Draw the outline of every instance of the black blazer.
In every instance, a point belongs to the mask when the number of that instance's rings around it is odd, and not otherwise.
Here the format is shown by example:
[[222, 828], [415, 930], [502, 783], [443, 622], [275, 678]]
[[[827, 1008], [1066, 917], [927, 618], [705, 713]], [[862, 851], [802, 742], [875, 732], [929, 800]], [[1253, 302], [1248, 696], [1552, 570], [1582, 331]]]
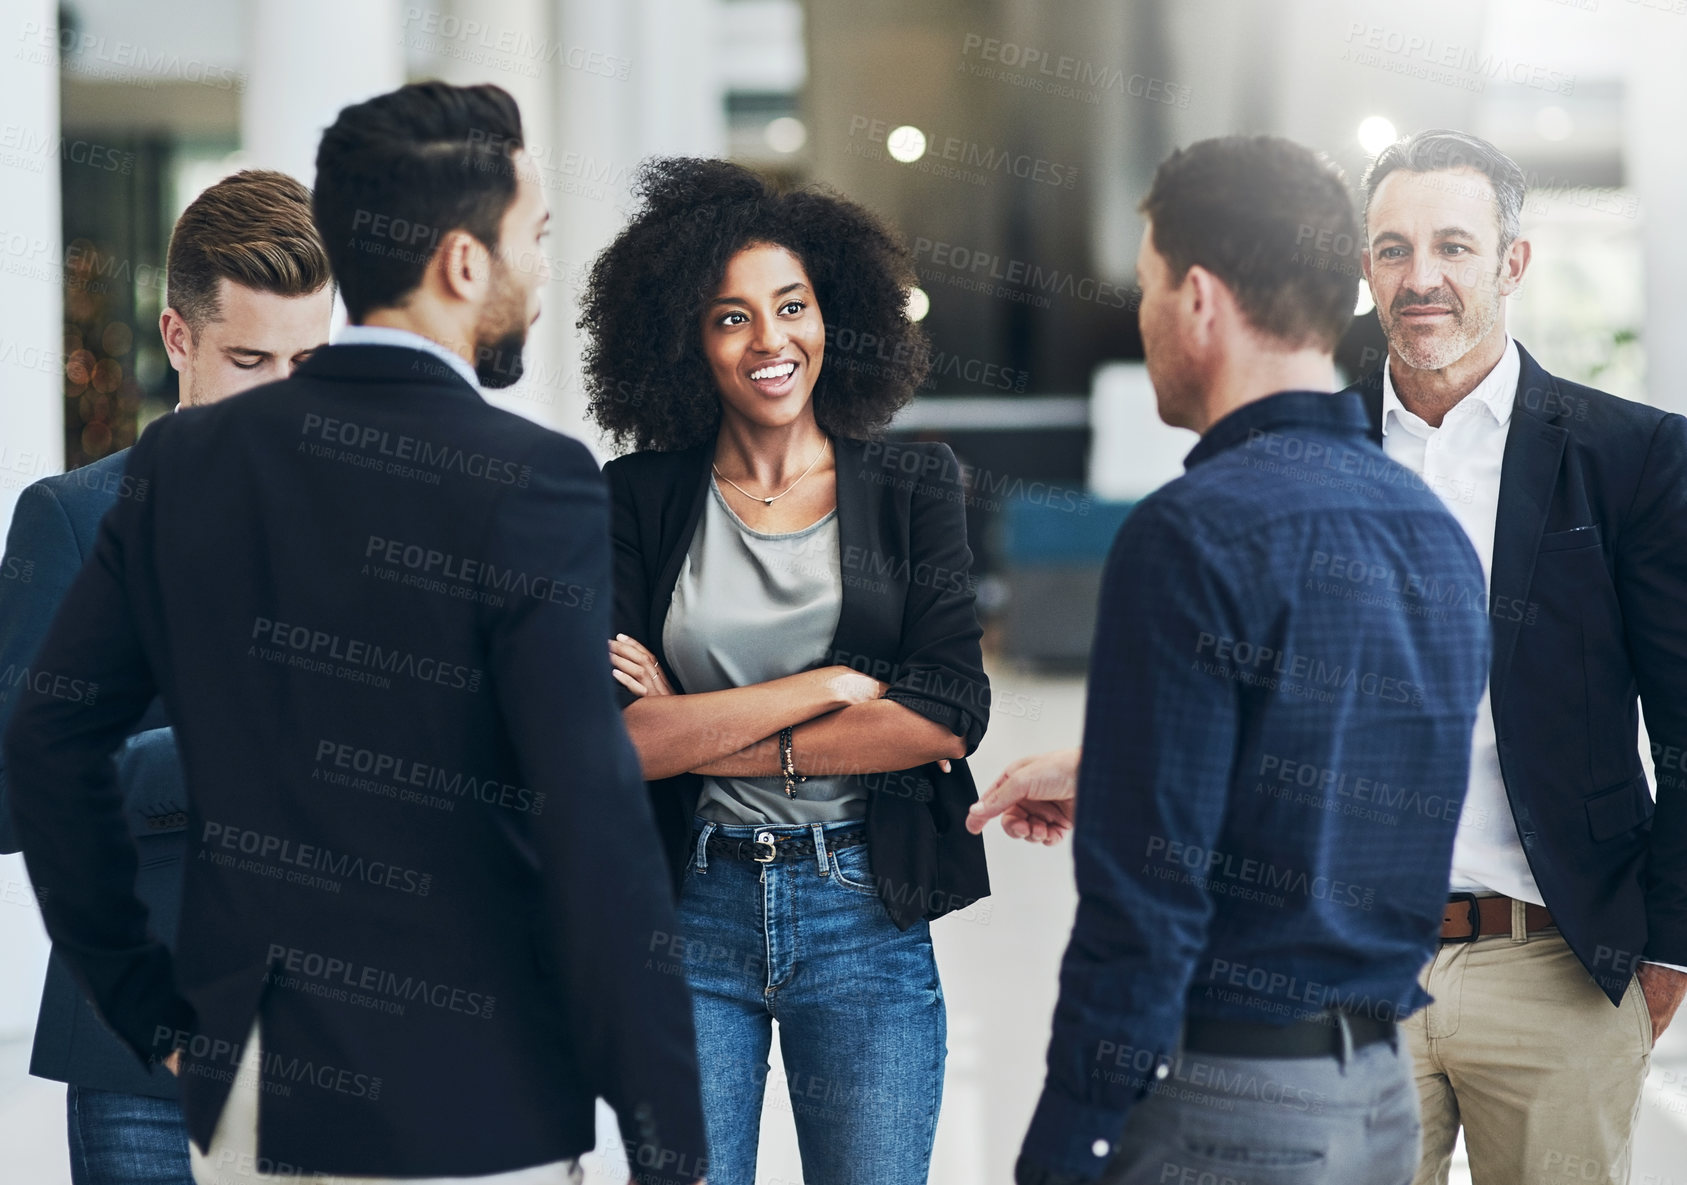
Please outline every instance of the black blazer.
[[[1687, 965], [1687, 598], [1687, 419], [1551, 376], [1520, 346], [1522, 368], [1503, 459], [1490, 587], [1494, 647], [1490, 683], [1502, 775], [1531, 870], [1562, 934], [1595, 980], [1616, 1004], [1641, 958]], [[1658, 781], [1655, 813], [1637, 746], [1637, 702], [1644, 705]], [[1380, 439], [1383, 373], [1378, 370], [1353, 387], [1365, 396], [1376, 439]]]
[[[642, 1181], [697, 1180], [705, 1151], [688, 992], [649, 955], [677, 931], [647, 800], [604, 661], [611, 581], [607, 494], [584, 446], [489, 405], [450, 368], [418, 350], [349, 345], [322, 350], [288, 380], [155, 422], [131, 451], [135, 496], [118, 502], [52, 627], [37, 664], [66, 681], [25, 695], [6, 738], [15, 823], [51, 936], [108, 1021], [143, 1062], [185, 1044], [181, 1098], [192, 1139], [208, 1144], [254, 1014], [264, 1037], [259, 1154], [310, 1172], [391, 1177], [482, 1175], [575, 1156], [594, 1146], [594, 1095], [615, 1107]], [[157, 690], [175, 727], [187, 787], [189, 847], [176, 957], [149, 933], [109, 758]]]
[[[885, 696], [947, 726], [974, 752], [988, 723], [990, 692], [982, 657], [959, 466], [947, 444], [899, 444], [835, 438], [839, 540], [843, 574], [842, 609], [828, 664], [848, 665], [892, 685]], [[934, 763], [906, 771], [858, 776], [868, 791], [869, 846], [880, 899], [900, 929], [965, 907], [990, 893], [982, 839], [967, 832], [963, 820], [978, 794], [964, 759], [944, 775]], [[636, 453], [611, 461], [603, 468], [610, 485], [615, 553], [615, 627], [652, 650], [679, 691], [662, 648], [663, 627], [676, 581], [708, 495], [712, 442], [681, 451]], [[701, 778], [689, 773], [648, 784], [676, 887], [687, 863]], [[623, 707], [635, 697], [619, 687]]]

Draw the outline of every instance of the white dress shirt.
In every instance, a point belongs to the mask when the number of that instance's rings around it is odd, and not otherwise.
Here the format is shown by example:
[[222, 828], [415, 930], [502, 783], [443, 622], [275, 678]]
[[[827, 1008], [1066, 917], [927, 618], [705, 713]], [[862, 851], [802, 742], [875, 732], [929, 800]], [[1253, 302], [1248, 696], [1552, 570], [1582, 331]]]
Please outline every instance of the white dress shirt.
[[427, 352], [449, 365], [472, 386], [478, 391], [480, 387], [474, 368], [459, 355], [433, 340], [407, 330], [383, 326], [347, 325], [331, 345], [372, 345], [402, 347]]
[[[1390, 458], [1421, 476], [1465, 529], [1481, 561], [1486, 585], [1491, 585], [1493, 551], [1503, 458], [1520, 372], [1520, 354], [1509, 336], [1501, 359], [1467, 396], [1449, 410], [1438, 428], [1403, 407], [1393, 387], [1390, 365], [1383, 367], [1383, 448]], [[1501, 773], [1490, 689], [1485, 687], [1474, 729], [1469, 780], [1454, 847], [1450, 886], [1454, 891], [1489, 891], [1541, 905], [1545, 904], [1523, 850]]]

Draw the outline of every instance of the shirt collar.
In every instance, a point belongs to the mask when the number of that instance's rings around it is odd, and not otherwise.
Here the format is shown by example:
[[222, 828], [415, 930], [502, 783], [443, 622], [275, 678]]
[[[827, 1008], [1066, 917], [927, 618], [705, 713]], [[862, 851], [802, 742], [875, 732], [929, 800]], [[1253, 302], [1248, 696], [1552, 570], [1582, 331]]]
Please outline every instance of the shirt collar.
[[1359, 393], [1335, 393], [1311, 391], [1285, 391], [1249, 402], [1231, 412], [1212, 425], [1186, 457], [1184, 463], [1187, 470], [1251, 439], [1255, 433], [1271, 428], [1295, 427], [1321, 430], [1329, 433], [1365, 436], [1369, 430], [1369, 419]]
[[[1519, 350], [1514, 340], [1507, 335], [1506, 346], [1501, 358], [1482, 380], [1460, 402], [1472, 400], [1488, 409], [1498, 425], [1505, 426], [1509, 421], [1515, 401], [1521, 366]], [[1404, 407], [1393, 387], [1390, 364], [1386, 359], [1382, 369], [1383, 395], [1381, 426], [1383, 435], [1387, 436], [1392, 418], [1398, 417], [1402, 424], [1427, 426], [1421, 419]]]
[[371, 345], [413, 349], [427, 353], [446, 363], [478, 392], [481, 387], [474, 369], [460, 356], [433, 340], [410, 331], [392, 327], [359, 325], [346, 325], [333, 345]]

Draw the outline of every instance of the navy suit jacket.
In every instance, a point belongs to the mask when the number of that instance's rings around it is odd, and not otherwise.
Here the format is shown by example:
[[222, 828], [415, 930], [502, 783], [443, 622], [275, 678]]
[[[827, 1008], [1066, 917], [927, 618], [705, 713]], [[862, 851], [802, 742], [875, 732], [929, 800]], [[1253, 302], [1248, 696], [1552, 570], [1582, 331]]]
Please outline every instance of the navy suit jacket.
[[[23, 689], [34, 675], [30, 667], [58, 607], [92, 548], [101, 517], [133, 483], [125, 475], [126, 449], [67, 474], [42, 479], [27, 488], [17, 502], [0, 568], [0, 734], [4, 731]], [[118, 777], [127, 824], [140, 852], [137, 891], [161, 940], [174, 940], [180, 903], [181, 864], [185, 845], [185, 796], [173, 734], [163, 722], [163, 706], [156, 701], [119, 754]], [[179, 1095], [175, 1078], [161, 1067], [145, 1068], [101, 1021], [56, 951], [49, 962], [30, 1069], [34, 1075], [96, 1089], [174, 1099]], [[0, 755], [0, 853], [19, 850], [11, 823], [6, 765]]]
[[[595, 1096], [611, 1103], [640, 1182], [697, 1181], [706, 1157], [688, 990], [666, 959], [678, 929], [639, 764], [616, 707], [605, 647], [612, 607], [607, 486], [583, 445], [491, 406], [451, 368], [419, 350], [360, 345], [324, 348], [286, 380], [153, 423], [130, 452], [136, 496], [118, 500], [36, 660], [54, 678], [25, 692], [6, 735], [14, 822], [50, 935], [107, 1020], [143, 1062], [182, 1050], [182, 1105], [193, 1142], [208, 1146], [254, 1018], [262, 1032], [258, 1155], [305, 1172], [392, 1177], [483, 1175], [574, 1157], [595, 1146]], [[157, 693], [175, 728], [187, 787], [188, 847], [176, 954], [148, 934], [110, 758]]]
[[[1490, 683], [1502, 776], [1533, 876], [1566, 941], [1615, 1004], [1642, 958], [1687, 965], [1687, 563], [1687, 418], [1553, 377], [1520, 347], [1521, 371], [1502, 467], [1489, 600], [1494, 638]], [[1637, 746], [1638, 705], [1643, 705], [1658, 778], [1655, 810]], [[1352, 388], [1364, 394], [1376, 440], [1381, 434], [1382, 374], [1380, 368]]]

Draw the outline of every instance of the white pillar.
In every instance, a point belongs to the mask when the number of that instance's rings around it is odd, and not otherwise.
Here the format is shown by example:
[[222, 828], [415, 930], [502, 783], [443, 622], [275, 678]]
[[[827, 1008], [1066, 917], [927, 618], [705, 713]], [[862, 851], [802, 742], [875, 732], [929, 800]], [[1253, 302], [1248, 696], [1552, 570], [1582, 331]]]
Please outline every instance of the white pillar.
[[1672, 411], [1687, 413], [1687, 393], [1680, 378], [1687, 369], [1687, 335], [1682, 334], [1682, 321], [1687, 315], [1687, 229], [1680, 216], [1687, 207], [1687, 155], [1682, 151], [1680, 117], [1687, 107], [1687, 20], [1671, 12], [1626, 4], [1627, 29], [1619, 25], [1615, 33], [1634, 49], [1624, 102], [1624, 150], [1626, 174], [1641, 204], [1641, 234], [1645, 276], [1643, 343], [1646, 370], [1645, 397], [1650, 404]]
[[[57, 18], [54, 0], [15, 0], [7, 6], [7, 29], [20, 29], [16, 51], [9, 51], [0, 74], [0, 122], [14, 140], [0, 156], [0, 383], [0, 532], [8, 527], [18, 494], [32, 481], [63, 470], [63, 253], [61, 244]], [[48, 946], [20, 855], [0, 855], [0, 1003], [0, 1038], [26, 1035], [33, 1029]]]
[[[650, 155], [721, 156], [726, 148], [724, 94], [719, 72], [717, 0], [639, 0], [635, 3], [608, 4], [595, 0], [555, 0], [560, 51], [556, 59], [558, 106], [557, 132], [547, 162], [555, 258], [571, 272], [548, 296], [540, 331], [556, 335], [562, 368], [578, 377], [583, 340], [575, 325], [579, 312], [578, 290], [585, 270], [623, 225], [631, 180], [638, 163]], [[579, 436], [601, 452], [597, 429], [585, 421], [585, 392], [576, 380], [555, 408], [554, 426]]]
[[247, 84], [242, 98], [241, 131], [243, 151], [252, 167], [279, 169], [310, 185], [314, 183], [314, 161], [321, 134], [343, 107], [402, 85], [406, 77], [400, 0], [250, 0], [246, 44]]
[[565, 56], [555, 37], [552, 0], [452, 0], [443, 4], [405, 4], [402, 19], [413, 75], [418, 80], [435, 78], [457, 85], [496, 84], [510, 93], [520, 107], [524, 141], [536, 164], [553, 217], [553, 231], [541, 259], [518, 256], [515, 265], [526, 268], [549, 263], [552, 275], [544, 290], [541, 317], [530, 333], [524, 355], [525, 373], [520, 382], [507, 389], [485, 392], [489, 402], [575, 436], [581, 435], [578, 371], [568, 365], [560, 322], [569, 268], [556, 250], [556, 170], [549, 165], [554, 154], [557, 107], [557, 73]]
[[57, 20], [53, 0], [19, 0], [8, 8], [19, 13], [9, 26], [20, 29], [17, 52], [7, 54], [5, 69], [0, 69], [0, 107], [9, 140], [0, 156], [0, 530], [9, 523], [12, 508], [21, 489], [37, 478], [62, 471], [64, 458], [62, 332], [64, 258], [61, 241]]
[[726, 151], [727, 122], [725, 114], [719, 39], [724, 18], [718, 0], [645, 0], [637, 6], [638, 22], [634, 32], [637, 56], [630, 81], [639, 114], [637, 130], [641, 154], [720, 156]]

